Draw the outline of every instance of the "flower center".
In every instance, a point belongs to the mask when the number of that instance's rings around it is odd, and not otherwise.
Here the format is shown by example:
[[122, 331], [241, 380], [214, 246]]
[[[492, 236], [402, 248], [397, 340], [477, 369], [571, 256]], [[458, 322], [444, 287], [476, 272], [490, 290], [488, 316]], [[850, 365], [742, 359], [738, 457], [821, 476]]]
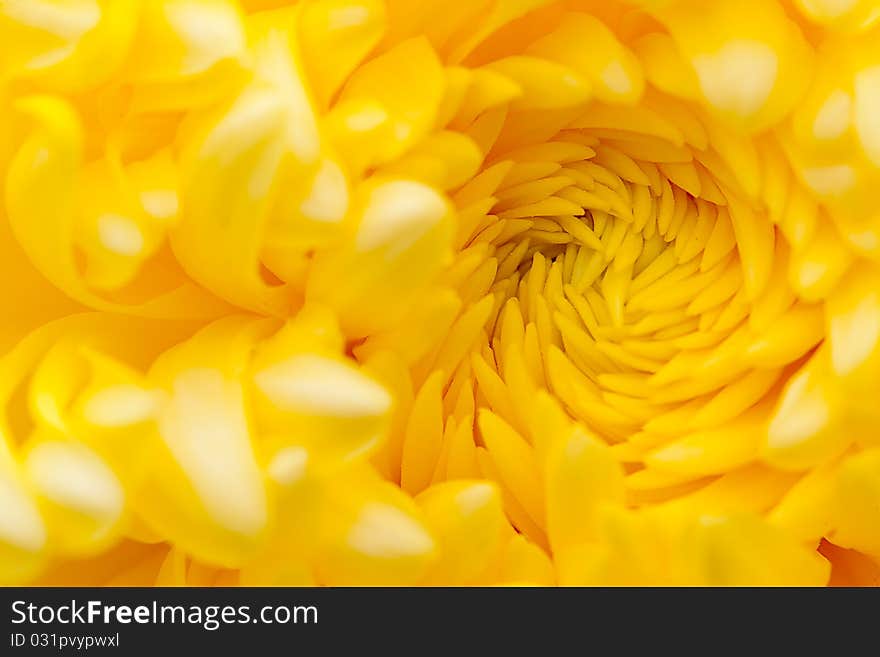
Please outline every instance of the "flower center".
[[467, 301], [488, 280], [499, 312], [486, 323], [484, 347], [472, 363], [477, 384], [492, 411], [528, 433], [515, 400], [546, 388], [570, 414], [612, 444], [633, 473], [629, 479], [635, 489], [662, 489], [730, 471], [752, 461], [785, 382], [824, 337], [822, 306], [797, 300], [789, 282], [789, 248], [767, 211], [756, 210], [742, 179], [718, 150], [708, 146], [700, 122], [670, 104], [666, 113], [640, 107], [639, 112], [594, 104], [584, 115], [559, 127], [552, 117], [530, 130], [553, 135], [531, 145], [495, 149], [481, 173], [457, 194], [459, 205], [491, 187], [480, 222], [468, 224], [469, 211], [464, 209], [460, 236], [461, 296]]

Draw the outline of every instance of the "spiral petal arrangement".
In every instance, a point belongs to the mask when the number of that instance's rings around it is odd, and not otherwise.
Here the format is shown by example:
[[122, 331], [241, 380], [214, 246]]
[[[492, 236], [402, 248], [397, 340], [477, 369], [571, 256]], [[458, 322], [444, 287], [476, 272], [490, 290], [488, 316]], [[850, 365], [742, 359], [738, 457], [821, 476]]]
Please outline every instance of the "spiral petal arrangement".
[[0, 404], [0, 582], [54, 584], [434, 585], [880, 585], [880, 204], [880, 4], [872, 0], [6, 0], [0, 3], [0, 232]]

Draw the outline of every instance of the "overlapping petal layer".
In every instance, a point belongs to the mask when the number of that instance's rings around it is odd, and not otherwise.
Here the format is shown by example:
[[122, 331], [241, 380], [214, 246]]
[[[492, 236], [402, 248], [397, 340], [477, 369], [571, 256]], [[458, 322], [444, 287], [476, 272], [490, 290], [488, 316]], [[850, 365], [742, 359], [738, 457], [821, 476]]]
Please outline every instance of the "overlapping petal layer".
[[0, 337], [0, 582], [139, 584], [537, 584], [880, 584], [880, 209], [874, 200], [880, 176], [880, 4], [813, 0], [484, 0], [452, 3], [433, 0], [9, 0], [0, 9], [0, 173], [5, 184], [0, 213], [0, 301], [7, 310]]

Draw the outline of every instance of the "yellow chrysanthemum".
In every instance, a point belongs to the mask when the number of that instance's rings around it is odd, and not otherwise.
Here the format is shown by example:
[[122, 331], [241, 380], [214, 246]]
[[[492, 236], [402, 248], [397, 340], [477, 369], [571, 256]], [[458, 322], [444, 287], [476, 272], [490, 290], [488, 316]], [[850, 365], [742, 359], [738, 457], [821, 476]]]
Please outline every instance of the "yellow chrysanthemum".
[[880, 4], [875, 0], [92, 0], [5, 0], [0, 5], [1, 302], [0, 348], [0, 582], [65, 584], [688, 584], [880, 584], [880, 205]]

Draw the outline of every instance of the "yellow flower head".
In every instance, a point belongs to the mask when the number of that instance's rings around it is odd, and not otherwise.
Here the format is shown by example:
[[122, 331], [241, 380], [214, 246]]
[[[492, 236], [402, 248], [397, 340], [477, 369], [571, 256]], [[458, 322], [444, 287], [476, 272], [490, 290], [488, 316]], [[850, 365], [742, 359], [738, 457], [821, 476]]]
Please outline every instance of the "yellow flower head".
[[68, 584], [787, 585], [880, 583], [880, 216], [880, 3], [865, 0], [8, 0], [0, 3], [0, 304], [0, 582]]

